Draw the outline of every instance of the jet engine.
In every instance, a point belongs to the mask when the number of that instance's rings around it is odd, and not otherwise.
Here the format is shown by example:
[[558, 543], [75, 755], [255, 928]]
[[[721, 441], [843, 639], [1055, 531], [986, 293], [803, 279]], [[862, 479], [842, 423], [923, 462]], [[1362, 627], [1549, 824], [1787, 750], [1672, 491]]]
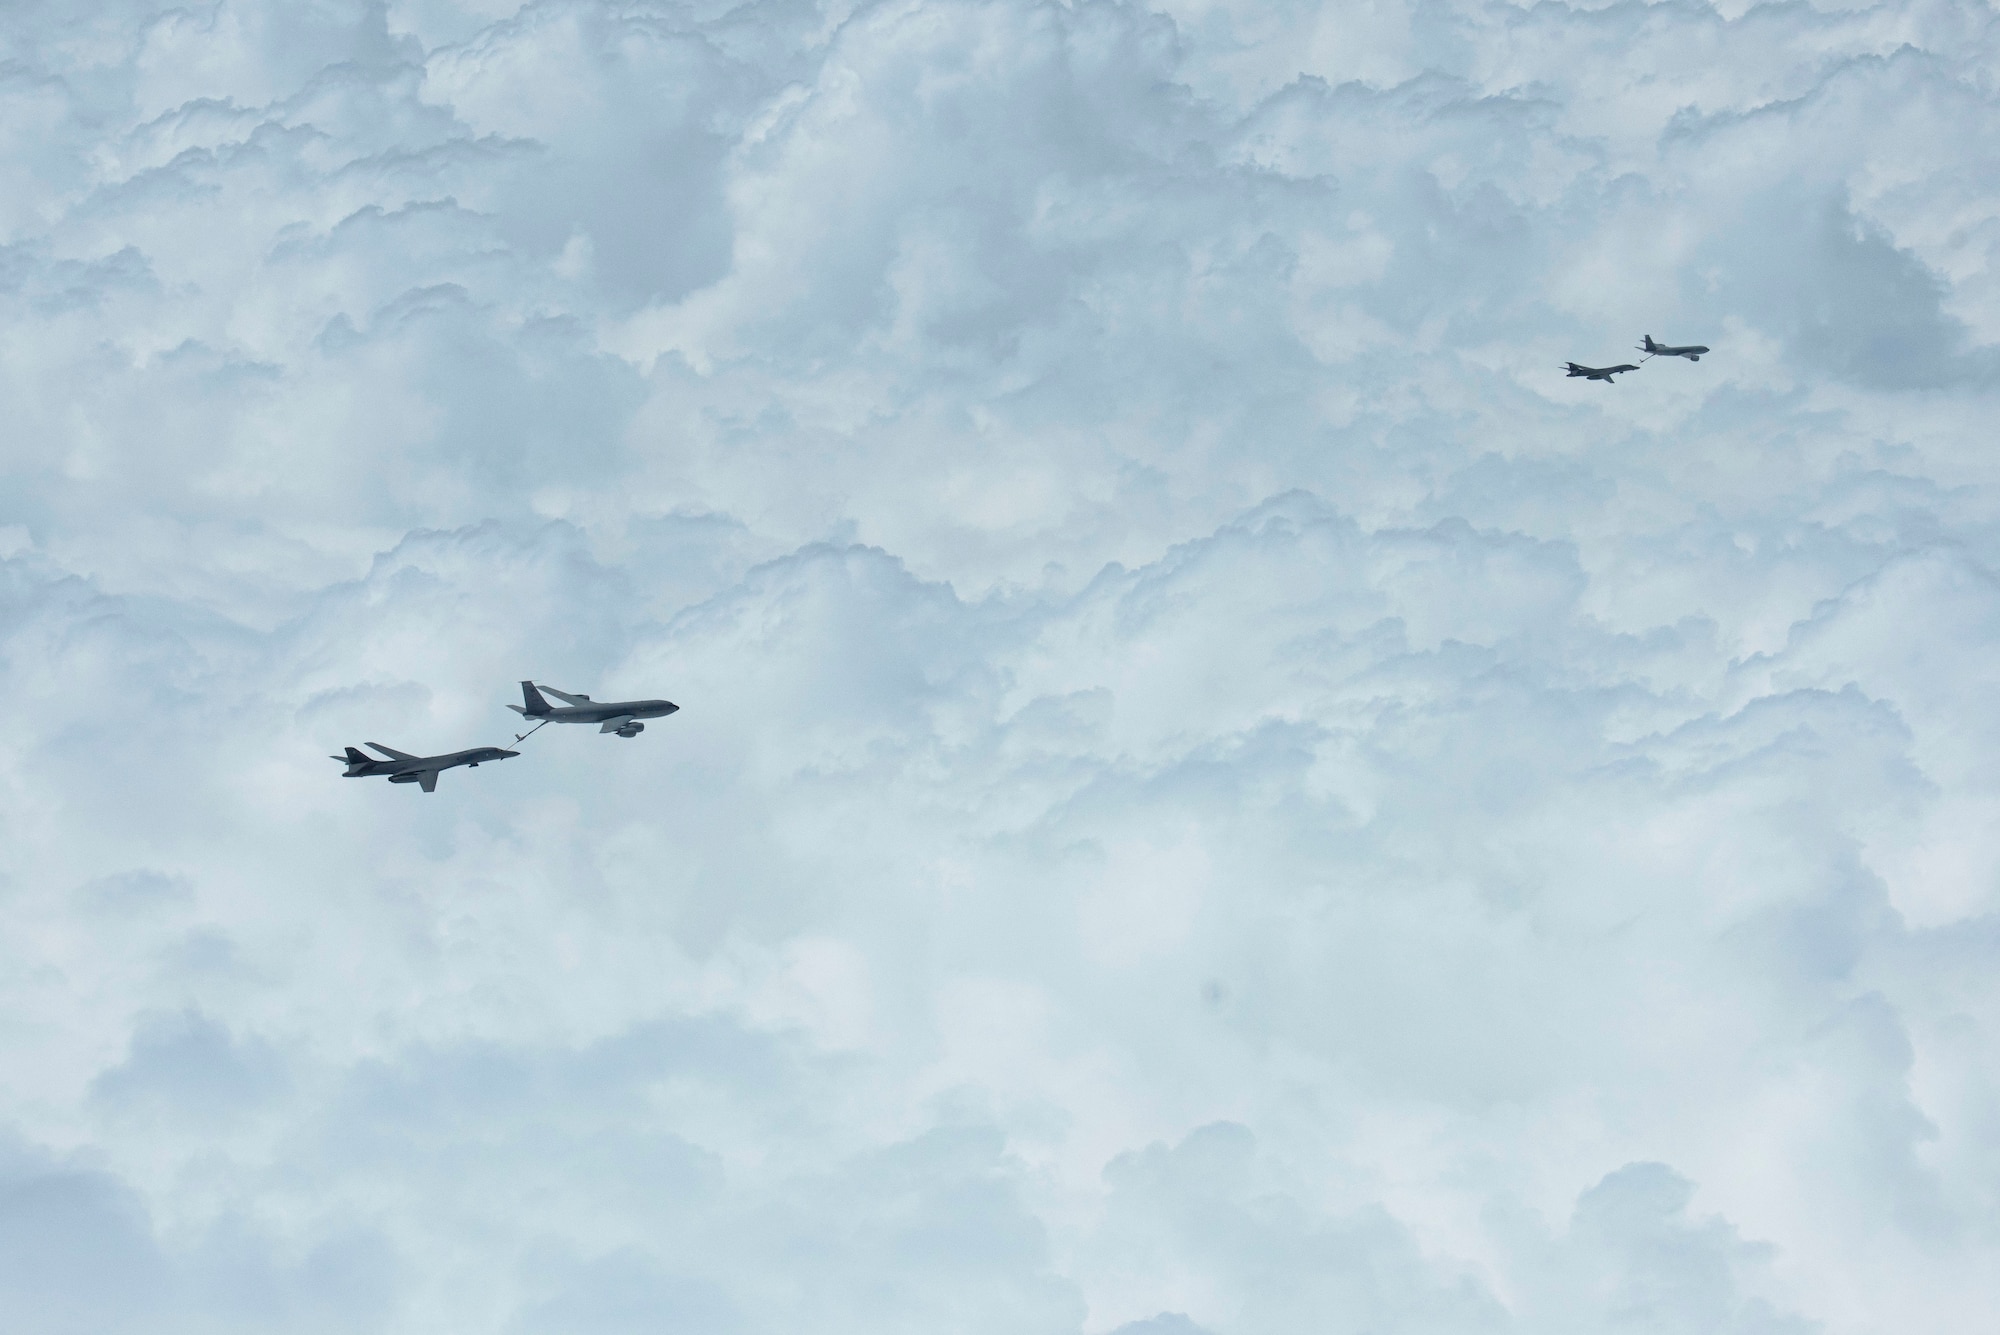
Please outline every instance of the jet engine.
[[632, 721], [616, 729], [616, 735], [629, 739], [644, 731], [644, 722]]

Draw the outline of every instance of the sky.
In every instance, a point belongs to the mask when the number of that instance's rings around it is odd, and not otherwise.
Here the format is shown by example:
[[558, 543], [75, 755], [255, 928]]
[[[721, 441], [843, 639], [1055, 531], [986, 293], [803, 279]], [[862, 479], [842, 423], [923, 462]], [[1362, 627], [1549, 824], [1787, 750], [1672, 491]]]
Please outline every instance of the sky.
[[[1295, 1335], [1863, 1335], [1976, 1329], [2000, 1303], [2000, 887], [2000, 16], [1984, 1], [1532, 4], [1493, 0], [744, 0], [13, 0], [0, 18], [0, 1328], [49, 1335]], [[431, 793], [342, 777], [329, 755], [370, 740], [425, 754], [509, 742], [522, 677], [603, 699], [666, 696], [682, 708], [630, 741], [556, 726]], [[1643, 334], [1715, 349], [1594, 384], [1561, 363], [1618, 364]]]

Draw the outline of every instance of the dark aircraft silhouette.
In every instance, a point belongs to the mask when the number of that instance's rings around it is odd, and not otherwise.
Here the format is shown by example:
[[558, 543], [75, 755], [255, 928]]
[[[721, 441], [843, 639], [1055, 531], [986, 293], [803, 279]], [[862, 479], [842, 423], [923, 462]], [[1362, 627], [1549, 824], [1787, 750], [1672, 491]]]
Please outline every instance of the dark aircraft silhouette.
[[349, 766], [342, 777], [386, 776], [391, 783], [419, 783], [424, 793], [434, 792], [440, 771], [459, 766], [476, 767], [481, 763], [517, 756], [519, 752], [488, 746], [430, 757], [414, 756], [370, 741], [368, 746], [388, 757], [386, 761], [373, 759], [350, 745], [343, 756], [330, 757]]
[[1580, 365], [1569, 361], [1566, 365], [1568, 376], [1615, 383], [1612, 379], [1616, 374], [1641, 369], [1635, 364], [1625, 364], [1604, 368], [1594, 368]]
[[[678, 711], [676, 703], [658, 699], [618, 702], [593, 702], [588, 695], [566, 693], [551, 687], [539, 689], [533, 681], [522, 681], [524, 705], [508, 705], [512, 710], [539, 723], [599, 723], [601, 733], [613, 733], [628, 739], [645, 730], [639, 719], [663, 717]], [[551, 706], [541, 693], [541, 689], [565, 702], [566, 707]]]
[[1649, 357], [1663, 355], [1673, 357], [1684, 357], [1691, 362], [1698, 362], [1701, 355], [1710, 352], [1710, 347], [1699, 345], [1686, 345], [1676, 346], [1657, 344], [1649, 334], [1643, 336], [1642, 344], [1637, 348]]

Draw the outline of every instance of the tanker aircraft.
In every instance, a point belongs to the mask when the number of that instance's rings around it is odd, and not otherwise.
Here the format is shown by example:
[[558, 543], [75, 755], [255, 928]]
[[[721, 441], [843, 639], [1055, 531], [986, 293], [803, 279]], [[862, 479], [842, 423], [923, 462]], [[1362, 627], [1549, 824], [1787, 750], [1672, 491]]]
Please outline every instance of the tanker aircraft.
[[1683, 357], [1692, 362], [1699, 362], [1701, 355], [1712, 351], [1709, 347], [1701, 345], [1682, 345], [1678, 346], [1657, 344], [1649, 334], [1643, 336], [1642, 344], [1636, 348], [1647, 354], [1648, 358], [1655, 356]]
[[[551, 687], [539, 687], [531, 681], [521, 681], [523, 705], [508, 705], [510, 709], [540, 724], [552, 722], [565, 723], [600, 724], [600, 733], [614, 733], [628, 740], [644, 730], [643, 719], [664, 717], [678, 711], [679, 707], [670, 701], [658, 699], [617, 702], [594, 702], [588, 695], [567, 693]], [[543, 690], [564, 702], [566, 707], [552, 706], [543, 695]]]

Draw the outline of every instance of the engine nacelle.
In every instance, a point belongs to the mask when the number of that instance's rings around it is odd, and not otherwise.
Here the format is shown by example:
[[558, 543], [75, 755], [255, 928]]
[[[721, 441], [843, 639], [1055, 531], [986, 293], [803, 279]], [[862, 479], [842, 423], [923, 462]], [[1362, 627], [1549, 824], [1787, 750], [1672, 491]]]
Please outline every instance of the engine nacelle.
[[644, 731], [645, 726], [642, 722], [632, 721], [616, 729], [616, 735], [629, 739]]

